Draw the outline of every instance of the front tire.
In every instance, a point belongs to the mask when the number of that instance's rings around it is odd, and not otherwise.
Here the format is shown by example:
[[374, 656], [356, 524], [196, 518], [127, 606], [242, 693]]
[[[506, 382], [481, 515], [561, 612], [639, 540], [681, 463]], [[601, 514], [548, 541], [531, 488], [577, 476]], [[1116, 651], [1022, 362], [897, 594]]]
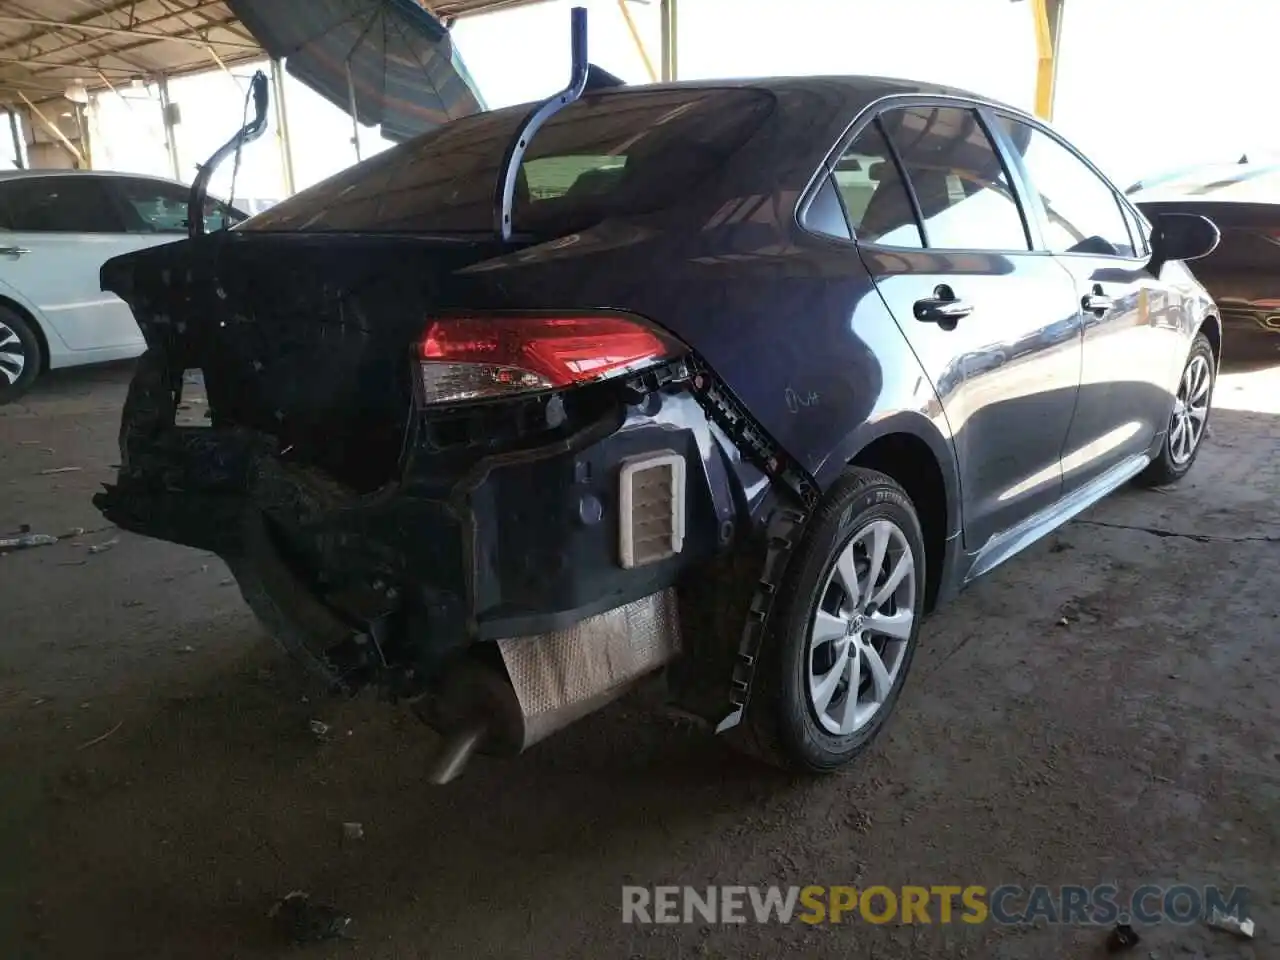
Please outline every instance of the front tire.
[[1179, 381], [1173, 409], [1160, 453], [1136, 479], [1139, 486], [1161, 486], [1177, 482], [1189, 471], [1198, 455], [1207, 431], [1217, 367], [1211, 344], [1202, 332], [1196, 336]]
[[757, 755], [778, 765], [806, 772], [827, 773], [846, 765], [870, 746], [894, 708], [914, 655], [925, 596], [925, 547], [916, 511], [903, 489], [887, 475], [864, 469], [853, 469], [832, 488], [812, 518], [781, 583], [745, 720]]
[[0, 306], [0, 405], [15, 401], [29, 390], [40, 372], [42, 357], [39, 340], [28, 320], [12, 310]]

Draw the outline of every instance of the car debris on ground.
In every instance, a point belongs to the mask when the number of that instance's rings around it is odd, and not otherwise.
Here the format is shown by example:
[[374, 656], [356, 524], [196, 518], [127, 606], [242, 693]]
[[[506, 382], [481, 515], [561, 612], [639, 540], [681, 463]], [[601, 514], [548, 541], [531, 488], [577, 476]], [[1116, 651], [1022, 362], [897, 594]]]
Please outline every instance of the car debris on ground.
[[1116, 953], [1133, 949], [1140, 943], [1141, 938], [1130, 924], [1118, 923], [1110, 932], [1106, 941], [1106, 948], [1108, 953]]
[[88, 548], [91, 555], [99, 554], [109, 550], [119, 543], [119, 538], [117, 537], [104, 542], [100, 544], [92, 545]]
[[1248, 918], [1239, 918], [1233, 914], [1224, 914], [1215, 909], [1207, 921], [1208, 926], [1213, 929], [1233, 934], [1243, 939], [1253, 939], [1255, 932], [1255, 925], [1253, 920]]
[[344, 841], [356, 841], [364, 839], [364, 834], [363, 825], [359, 822], [344, 822], [342, 825], [342, 832]]
[[268, 916], [287, 939], [296, 944], [303, 944], [335, 939], [352, 939], [347, 931], [352, 919], [331, 906], [313, 902], [308, 893], [296, 890], [286, 895], [270, 909]]
[[55, 475], [82, 471], [83, 468], [78, 466], [63, 466], [65, 467], [49, 468], [40, 470], [39, 474], [43, 476]]
[[322, 721], [314, 719], [310, 721], [309, 727], [312, 734], [320, 739], [326, 739], [331, 727]]
[[58, 538], [54, 536], [45, 534], [33, 534], [25, 531], [16, 537], [10, 537], [0, 538], [0, 551], [19, 550], [52, 545], [58, 543]]

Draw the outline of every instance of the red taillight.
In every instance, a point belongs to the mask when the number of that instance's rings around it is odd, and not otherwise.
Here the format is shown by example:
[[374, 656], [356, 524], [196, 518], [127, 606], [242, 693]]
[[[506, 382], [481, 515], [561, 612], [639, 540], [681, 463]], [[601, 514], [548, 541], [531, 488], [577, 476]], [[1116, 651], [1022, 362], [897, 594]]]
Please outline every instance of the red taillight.
[[560, 389], [627, 373], [680, 354], [681, 346], [642, 321], [619, 315], [563, 316], [484, 315], [438, 319], [429, 324], [418, 346], [425, 403], [446, 403], [498, 398], [525, 392]]

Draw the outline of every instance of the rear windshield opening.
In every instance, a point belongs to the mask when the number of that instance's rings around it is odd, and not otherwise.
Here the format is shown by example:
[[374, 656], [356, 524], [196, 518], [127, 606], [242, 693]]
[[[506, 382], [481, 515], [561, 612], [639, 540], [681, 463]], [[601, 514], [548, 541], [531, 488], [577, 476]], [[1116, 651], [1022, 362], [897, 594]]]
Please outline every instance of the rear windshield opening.
[[[648, 213], [678, 204], [746, 142], [773, 108], [772, 95], [755, 89], [671, 89], [615, 92], [589, 96], [558, 113], [535, 135], [519, 173], [513, 224], [517, 233], [551, 237], [584, 229], [607, 218]], [[267, 231], [321, 231], [487, 233], [493, 230], [493, 210], [503, 152], [530, 108], [525, 105], [457, 120], [335, 176], [249, 220], [239, 229]]]

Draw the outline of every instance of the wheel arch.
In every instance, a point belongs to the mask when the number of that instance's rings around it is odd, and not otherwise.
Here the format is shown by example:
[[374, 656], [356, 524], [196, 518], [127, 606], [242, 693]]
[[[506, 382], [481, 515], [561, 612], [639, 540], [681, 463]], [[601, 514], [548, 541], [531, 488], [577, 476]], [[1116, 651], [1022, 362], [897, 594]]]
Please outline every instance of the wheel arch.
[[865, 424], [843, 445], [839, 455], [829, 458], [816, 478], [824, 490], [848, 465], [876, 470], [889, 476], [902, 486], [912, 501], [921, 524], [926, 546], [926, 609], [931, 609], [937, 600], [946, 578], [947, 543], [960, 529], [960, 503], [958, 475], [950, 442], [927, 417], [919, 413], [905, 412]]
[[1209, 312], [1205, 316], [1196, 332], [1204, 334], [1209, 341], [1214, 354], [1215, 366], [1220, 365], [1222, 357], [1223, 339], [1221, 319], [1215, 313]]
[[27, 306], [0, 291], [0, 306], [15, 313], [30, 325], [40, 347], [40, 373], [45, 373], [51, 368], [51, 351], [48, 336], [41, 323], [32, 311]]

